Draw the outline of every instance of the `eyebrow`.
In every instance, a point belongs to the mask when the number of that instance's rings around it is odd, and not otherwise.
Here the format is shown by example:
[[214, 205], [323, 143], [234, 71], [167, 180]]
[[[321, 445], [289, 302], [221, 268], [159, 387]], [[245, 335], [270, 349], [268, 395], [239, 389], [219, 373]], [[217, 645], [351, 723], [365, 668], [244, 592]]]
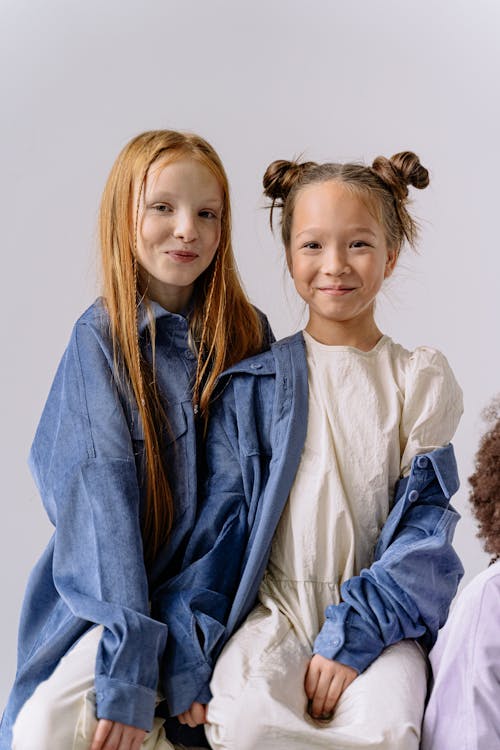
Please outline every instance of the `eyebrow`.
[[[346, 231], [351, 232], [358, 232], [367, 233], [376, 238], [376, 233], [368, 227], [358, 226], [349, 226]], [[305, 234], [319, 232], [321, 233], [323, 230], [319, 227], [312, 226], [296, 234], [295, 237], [297, 240], [301, 235]]]
[[[171, 193], [167, 191], [158, 191], [157, 193], [153, 187], [147, 196], [150, 201], [153, 198], [158, 201], [167, 200], [178, 197], [176, 193]], [[222, 206], [223, 202], [220, 198], [216, 197], [206, 197], [201, 199], [196, 203], [205, 204], [212, 204]]]

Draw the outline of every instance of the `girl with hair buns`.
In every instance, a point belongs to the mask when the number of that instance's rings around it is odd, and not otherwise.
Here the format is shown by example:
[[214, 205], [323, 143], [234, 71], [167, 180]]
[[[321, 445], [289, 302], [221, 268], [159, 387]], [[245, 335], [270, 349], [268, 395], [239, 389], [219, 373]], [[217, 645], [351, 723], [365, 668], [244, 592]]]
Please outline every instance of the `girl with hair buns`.
[[306, 329], [273, 345], [270, 351], [234, 366], [222, 376], [208, 431], [206, 497], [186, 554], [184, 572], [169, 585], [171, 600], [181, 599], [185, 617], [169, 623], [169, 676], [165, 685], [171, 711], [190, 726], [206, 720], [206, 733], [213, 749], [370, 748], [418, 748], [427, 681], [426, 652], [445, 620], [463, 569], [450, 543], [458, 516], [448, 503], [459, 484], [451, 441], [462, 411], [462, 393], [443, 354], [425, 346], [410, 352], [379, 331], [374, 316], [376, 295], [394, 269], [404, 241], [414, 245], [417, 227], [408, 210], [408, 185], [424, 189], [429, 175], [412, 152], [402, 152], [389, 159], [378, 157], [372, 165], [273, 162], [264, 175], [265, 193], [281, 211], [281, 228], [288, 266], [298, 292], [309, 307]]
[[196, 446], [204, 430], [216, 378], [222, 370], [267, 346], [272, 335], [266, 321], [249, 303], [238, 280], [231, 243], [229, 186], [221, 161], [212, 147], [199, 136], [164, 130], [141, 133], [127, 144], [113, 165], [99, 209], [104, 293], [77, 321], [48, 398], [30, 453], [30, 465], [55, 532], [29, 580], [21, 617], [17, 675], [0, 727], [0, 750], [107, 750], [169, 749], [161, 718], [155, 718], [157, 691], [167, 667], [163, 659], [166, 638], [164, 586], [178, 570], [196, 516]]

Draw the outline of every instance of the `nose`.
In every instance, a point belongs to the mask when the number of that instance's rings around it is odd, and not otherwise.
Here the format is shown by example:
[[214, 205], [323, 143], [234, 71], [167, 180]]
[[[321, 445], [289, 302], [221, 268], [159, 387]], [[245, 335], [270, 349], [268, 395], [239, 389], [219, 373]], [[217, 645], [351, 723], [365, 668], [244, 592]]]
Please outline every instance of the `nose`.
[[337, 247], [330, 247], [323, 255], [323, 269], [324, 273], [334, 276], [340, 276], [350, 272], [350, 267], [347, 254], [344, 249]]
[[197, 239], [198, 235], [196, 217], [189, 211], [179, 211], [176, 216], [176, 221], [173, 234], [178, 239], [185, 243], [189, 243]]

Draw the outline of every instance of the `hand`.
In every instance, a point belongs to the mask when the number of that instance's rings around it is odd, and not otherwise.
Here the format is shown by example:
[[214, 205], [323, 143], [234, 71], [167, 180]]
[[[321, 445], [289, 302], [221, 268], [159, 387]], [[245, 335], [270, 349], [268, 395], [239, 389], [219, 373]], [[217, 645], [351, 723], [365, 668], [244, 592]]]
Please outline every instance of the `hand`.
[[100, 719], [97, 725], [90, 750], [139, 750], [146, 734], [144, 730], [117, 722], [104, 719]]
[[206, 714], [206, 705], [195, 701], [192, 704], [189, 709], [181, 714], [177, 718], [181, 724], [186, 724], [190, 727], [193, 728], [201, 724], [207, 723]]
[[330, 718], [340, 696], [359, 674], [355, 669], [317, 654], [310, 661], [305, 679], [305, 691], [310, 703], [310, 713], [315, 719]]

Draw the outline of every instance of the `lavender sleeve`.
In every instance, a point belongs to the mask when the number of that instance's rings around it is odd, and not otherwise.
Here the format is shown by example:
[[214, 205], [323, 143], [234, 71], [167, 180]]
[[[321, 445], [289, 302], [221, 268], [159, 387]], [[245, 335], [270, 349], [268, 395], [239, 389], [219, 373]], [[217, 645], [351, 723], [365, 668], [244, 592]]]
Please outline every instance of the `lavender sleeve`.
[[490, 750], [500, 745], [500, 560], [475, 578], [462, 592], [430, 655], [434, 682], [424, 719], [421, 750], [455, 750], [459, 747], [463, 750]]

